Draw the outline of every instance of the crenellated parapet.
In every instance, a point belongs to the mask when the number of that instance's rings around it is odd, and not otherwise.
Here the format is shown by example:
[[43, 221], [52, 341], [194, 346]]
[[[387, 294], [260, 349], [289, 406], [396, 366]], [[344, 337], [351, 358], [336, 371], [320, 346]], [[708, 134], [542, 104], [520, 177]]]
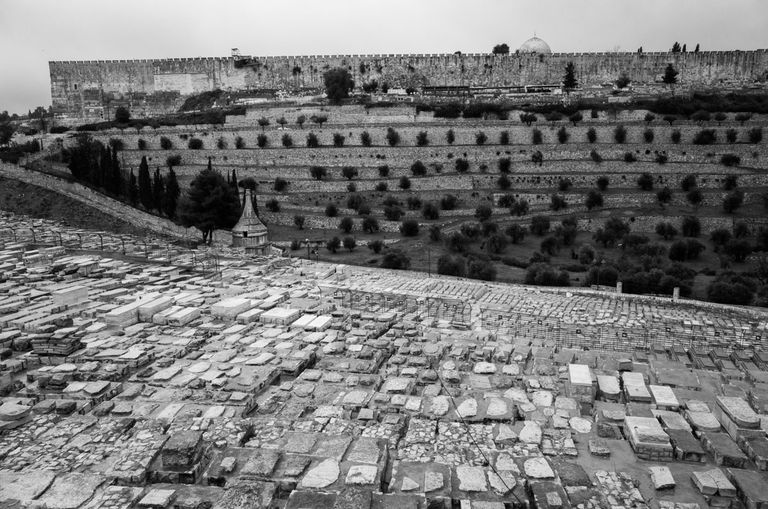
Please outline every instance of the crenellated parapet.
[[[231, 91], [268, 89], [281, 90], [320, 89], [323, 85], [323, 72], [336, 67], [347, 67], [358, 85], [375, 80], [393, 87], [450, 86], [476, 86], [497, 87], [556, 84], [561, 81], [565, 65], [573, 61], [579, 83], [585, 87], [597, 86], [614, 81], [625, 72], [635, 84], [657, 84], [667, 64], [672, 63], [679, 72], [680, 86], [686, 88], [748, 85], [768, 80], [768, 49], [751, 51], [720, 51], [688, 53], [650, 52], [520, 54], [499, 55], [489, 54], [391, 54], [206, 57], [125, 60], [49, 61], [53, 106], [56, 111], [73, 117], [106, 118], [110, 109], [122, 104], [149, 114], [177, 109], [184, 97], [216, 89]], [[161, 95], [167, 103], [158, 105], [156, 99]], [[177, 99], [166, 101], [174, 92]], [[146, 100], [154, 105], [146, 110]]]

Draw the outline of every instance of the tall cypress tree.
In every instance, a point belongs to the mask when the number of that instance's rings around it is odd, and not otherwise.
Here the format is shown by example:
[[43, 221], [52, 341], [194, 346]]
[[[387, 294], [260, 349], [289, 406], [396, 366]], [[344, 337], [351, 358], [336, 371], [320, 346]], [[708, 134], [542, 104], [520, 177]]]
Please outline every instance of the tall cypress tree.
[[172, 219], [176, 217], [176, 209], [180, 192], [180, 188], [173, 168], [170, 168], [168, 175], [166, 178], [165, 193], [165, 199], [163, 205], [164, 211], [166, 216]]
[[121, 197], [124, 189], [123, 176], [117, 156], [117, 149], [112, 150], [111, 172], [110, 181], [111, 187], [110, 191], [117, 197]]
[[230, 182], [230, 186], [231, 186], [236, 196], [237, 196], [238, 204], [242, 204], [240, 202], [240, 196], [238, 188], [239, 183], [238, 182], [238, 178], [236, 174], [236, 170], [233, 168]]
[[129, 201], [132, 206], [136, 206], [138, 199], [139, 192], [138, 189], [137, 180], [132, 168], [131, 170], [129, 179], [128, 190], [128, 195]]
[[151, 179], [148, 168], [148, 164], [145, 156], [143, 156], [139, 168], [138, 183], [139, 199], [144, 208], [147, 210], [153, 209], [153, 196], [152, 192]]
[[163, 209], [162, 205], [164, 201], [164, 195], [165, 193], [163, 179], [159, 168], [157, 168], [154, 176], [152, 189], [153, 195], [153, 203], [155, 207], [161, 214]]

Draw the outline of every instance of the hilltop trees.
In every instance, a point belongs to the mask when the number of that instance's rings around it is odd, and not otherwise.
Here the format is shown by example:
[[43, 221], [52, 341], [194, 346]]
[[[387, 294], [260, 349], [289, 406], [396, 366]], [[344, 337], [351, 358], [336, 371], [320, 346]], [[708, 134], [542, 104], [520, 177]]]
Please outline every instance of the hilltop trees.
[[502, 43], [494, 46], [492, 52], [495, 55], [505, 55], [509, 54], [510, 50], [508, 44], [504, 43]]
[[575, 76], [575, 70], [573, 62], [568, 62], [565, 68], [565, 73], [563, 79], [563, 87], [567, 94], [572, 91], [579, 85]]

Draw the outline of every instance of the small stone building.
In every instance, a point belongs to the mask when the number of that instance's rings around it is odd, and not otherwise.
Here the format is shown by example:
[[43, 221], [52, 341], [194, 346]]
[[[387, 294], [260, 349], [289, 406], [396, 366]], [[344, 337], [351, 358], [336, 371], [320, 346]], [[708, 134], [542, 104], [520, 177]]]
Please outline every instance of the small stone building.
[[266, 227], [258, 217], [254, 209], [250, 192], [247, 189], [244, 194], [244, 205], [241, 217], [235, 226], [231, 229], [232, 239], [232, 247], [239, 248], [243, 248], [247, 253], [252, 254], [264, 255], [270, 253], [270, 245], [268, 239], [268, 232]]

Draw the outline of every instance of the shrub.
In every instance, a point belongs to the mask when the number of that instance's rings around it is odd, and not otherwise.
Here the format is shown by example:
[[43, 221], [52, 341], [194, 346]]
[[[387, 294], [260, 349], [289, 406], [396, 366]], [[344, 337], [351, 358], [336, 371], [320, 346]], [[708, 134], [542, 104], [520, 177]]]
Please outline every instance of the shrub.
[[496, 270], [494, 265], [490, 261], [482, 260], [478, 258], [471, 258], [468, 265], [467, 275], [469, 278], [487, 281], [494, 281], [496, 277]]
[[711, 120], [711, 115], [709, 111], [703, 110], [699, 110], [697, 111], [691, 115], [691, 119], [698, 122], [706, 122]]
[[265, 148], [268, 144], [268, 139], [266, 135], [262, 133], [257, 136], [257, 146], [260, 148]]
[[518, 244], [523, 241], [527, 233], [527, 229], [520, 225], [516, 224], [512, 224], [505, 230], [505, 234], [509, 237], [510, 241], [515, 244]]
[[725, 228], [722, 228], [711, 231], [710, 238], [713, 244], [716, 246], [716, 251], [720, 247], [724, 246], [731, 238], [731, 232]]
[[351, 193], [353, 193], [357, 191], [357, 188], [355, 183], [353, 182], [349, 182], [347, 185], [347, 191]]
[[564, 197], [557, 194], [552, 194], [551, 197], [550, 209], [554, 211], [559, 211], [559, 210], [567, 208], [568, 204]]
[[442, 197], [440, 202], [440, 206], [442, 210], [453, 210], [457, 207], [458, 199], [455, 195], [447, 194]]
[[693, 143], [697, 145], [708, 145], [716, 143], [716, 132], [712, 129], [705, 129], [698, 132], [693, 139]]
[[362, 229], [364, 232], [372, 234], [378, 232], [380, 228], [377, 219], [370, 217], [365, 217], [362, 222]]
[[734, 144], [737, 140], [737, 132], [736, 130], [731, 128], [731, 129], [726, 130], [726, 139], [730, 144]]
[[411, 185], [410, 179], [406, 176], [401, 176], [399, 180], [399, 187], [404, 190], [406, 190], [410, 189]]
[[558, 187], [559, 191], [564, 192], [565, 192], [569, 191], [572, 187], [572, 182], [567, 178], [560, 178], [558, 182]]
[[675, 241], [670, 247], [669, 252], [669, 257], [671, 260], [680, 262], [697, 259], [702, 251], [705, 249], [705, 246], [698, 241], [693, 239], [688, 239], [684, 240]]
[[437, 273], [441, 275], [446, 275], [458, 277], [464, 277], [466, 274], [466, 261], [464, 257], [460, 255], [445, 254], [439, 257], [437, 263]]
[[542, 236], [549, 231], [551, 224], [549, 216], [539, 216], [541, 215], [532, 217], [531, 221], [530, 232], [535, 235]]
[[504, 190], [508, 190], [511, 186], [511, 181], [507, 175], [506, 174], [502, 174], [497, 180], [497, 185], [500, 189]]
[[369, 205], [365, 203], [361, 203], [356, 210], [359, 216], [366, 216], [371, 214], [371, 209]]
[[737, 113], [734, 118], [743, 125], [745, 122], [751, 119], [752, 115], [751, 113]]
[[693, 188], [686, 194], [686, 198], [688, 202], [695, 206], [697, 206], [702, 202], [703, 198], [701, 191], [697, 188]]
[[306, 146], [309, 148], [317, 148], [319, 145], [319, 141], [318, 136], [311, 132], [307, 134], [306, 142]]
[[365, 147], [370, 147], [372, 143], [371, 139], [371, 135], [366, 131], [363, 131], [360, 135], [360, 137], [361, 145]]
[[543, 162], [543, 156], [542, 152], [537, 150], [532, 154], [531, 159], [533, 163], [537, 163], [541, 166]]
[[595, 129], [590, 127], [587, 131], [587, 140], [591, 143], [595, 143], [597, 139], [597, 134]]
[[557, 130], [557, 138], [559, 142], [559, 143], [563, 144], [567, 142], [570, 136], [565, 127], [564, 126]]
[[533, 129], [532, 134], [532, 143], [535, 145], [541, 144], [543, 140], [542, 132], [538, 129]]
[[124, 124], [130, 122], [130, 113], [127, 108], [123, 106], [118, 106], [115, 111], [115, 121], [120, 124]]
[[414, 176], [422, 176], [426, 175], [427, 171], [427, 169], [425, 165], [419, 160], [417, 160], [417, 161], [413, 163], [411, 167], [411, 171]]
[[346, 137], [339, 133], [334, 133], [332, 136], [333, 141], [333, 145], [336, 147], [342, 147], [344, 146], [345, 138]]
[[502, 145], [508, 145], [510, 141], [509, 132], [505, 130], [506, 131], [501, 131], [499, 137], [499, 144]]
[[357, 168], [350, 166], [343, 166], [341, 170], [342, 176], [347, 179], [350, 180], [358, 176], [358, 172]]
[[393, 147], [399, 144], [400, 140], [400, 135], [396, 130], [391, 127], [387, 128], [387, 133], [385, 137], [389, 145]]
[[662, 165], [667, 163], [668, 161], [668, 157], [666, 153], [657, 153], [655, 157], [655, 161], [659, 164]]
[[318, 180], [322, 180], [327, 174], [327, 170], [325, 167], [317, 166], [314, 166], [310, 167], [310, 174], [314, 179]]
[[333, 238], [326, 242], [326, 248], [334, 254], [335, 254], [341, 245], [341, 240], [337, 237], [333, 237]]
[[293, 220], [294, 225], [300, 230], [302, 230], [304, 226], [305, 221], [305, 217], [301, 215], [294, 215]]
[[391, 249], [383, 256], [380, 266], [382, 268], [402, 270], [407, 270], [410, 266], [410, 260], [400, 249]]
[[723, 200], [723, 210], [729, 214], [734, 212], [742, 205], [744, 197], [744, 193], [738, 190], [734, 190], [729, 193]]
[[416, 210], [420, 209], [422, 205], [422, 201], [421, 200], [418, 196], [409, 196], [406, 201], [409, 210]]
[[439, 218], [439, 209], [433, 202], [428, 202], [423, 205], [422, 214], [425, 219], [431, 220], [435, 220]]
[[336, 217], [338, 214], [338, 207], [333, 203], [328, 203], [325, 209], [325, 213], [327, 217]]
[[359, 211], [359, 209], [363, 204], [364, 200], [362, 196], [358, 194], [353, 194], [348, 197], [346, 203], [347, 208], [354, 210]]
[[449, 145], [452, 145], [455, 141], [455, 134], [453, 130], [454, 129], [449, 129], [446, 133], [446, 140]]
[[182, 160], [181, 161], [181, 157], [178, 153], [170, 156], [169, 155], [166, 159], [166, 164], [169, 168], [180, 165]]
[[554, 123], [555, 122], [562, 120], [563, 116], [562, 113], [553, 110], [545, 114], [545, 118], [546, 120]]
[[290, 248], [293, 251], [295, 251], [301, 248], [301, 241], [295, 239], [291, 241]]
[[488, 220], [491, 217], [493, 212], [491, 207], [483, 204], [477, 207], [475, 211], [475, 216], [480, 222]]
[[160, 138], [160, 145], [163, 150], [169, 150], [173, 148], [173, 143], [168, 137], [162, 136]]
[[728, 167], [737, 166], [740, 164], [740, 157], [734, 154], [723, 154], [720, 161], [723, 165]]
[[737, 186], [737, 176], [735, 175], [730, 175], [726, 176], [723, 183], [724, 187], [725, 190], [730, 191], [736, 188]]
[[625, 152], [624, 157], [624, 161], [627, 163], [632, 163], [637, 161], [637, 157], [631, 152]]
[[585, 204], [588, 210], [592, 210], [594, 208], [598, 207], [602, 207], [604, 203], [603, 196], [600, 192], [594, 190], [590, 190], [585, 200]]
[[570, 286], [570, 278], [568, 273], [564, 271], [558, 271], [551, 266], [545, 263], [534, 263], [528, 267], [525, 279], [525, 284], [543, 286]]
[[666, 186], [657, 192], [657, 199], [659, 203], [663, 205], [667, 204], [671, 201], [672, 197], [672, 193], [670, 189]]
[[746, 237], [750, 235], [750, 230], [747, 224], [743, 221], [739, 221], [734, 224], [733, 229], [734, 236], [737, 238], [742, 238]]
[[654, 131], [651, 129], [647, 129], [643, 131], [643, 136], [646, 143], [652, 143], [654, 139]]
[[286, 133], [282, 135], [281, 141], [282, 145], [286, 148], [291, 148], [293, 145], [293, 141], [291, 136], [287, 133]]
[[390, 205], [384, 207], [383, 211], [386, 218], [391, 221], [398, 221], [402, 217], [404, 213], [400, 207], [395, 205]]
[[647, 113], [646, 113], [644, 118], [645, 122], [650, 124], [652, 122], [656, 119], [655, 115], [649, 112]]
[[483, 145], [487, 142], [487, 137], [485, 133], [481, 131], [481, 132], [476, 133], [475, 137], [476, 145]]
[[266, 209], [270, 211], [275, 213], [280, 211], [280, 204], [275, 198], [268, 200], [265, 205]]
[[217, 148], [221, 150], [226, 149], [228, 145], [227, 144], [226, 140], [222, 137], [219, 137], [217, 141]]
[[644, 191], [651, 191], [653, 188], [653, 177], [648, 173], [643, 173], [639, 178], [638, 176], [637, 182], [638, 186]]
[[388, 184], [385, 182], [380, 182], [376, 184], [375, 189], [378, 192], [386, 192], [388, 189]]
[[520, 121], [528, 126], [530, 126], [532, 123], [537, 121], [537, 118], [535, 114], [531, 113], [524, 112], [519, 115]]
[[378, 239], [375, 240], [368, 243], [368, 248], [376, 254], [378, 254], [381, 252], [385, 245], [383, 241]]
[[614, 139], [616, 143], [621, 144], [626, 143], [627, 132], [626, 128], [621, 125], [614, 128]]
[[569, 116], [569, 121], [576, 127], [577, 123], [582, 121], [583, 119], [583, 114], [579, 111], [577, 111]]
[[203, 141], [197, 138], [191, 138], [188, 142], [188, 148], [192, 150], [199, 150], [203, 148]]
[[753, 247], [750, 242], [744, 239], [732, 239], [725, 244], [724, 249], [727, 255], [731, 257], [736, 263], [744, 263], [748, 255], [752, 253]]
[[235, 148], [238, 149], [244, 149], [246, 146], [245, 142], [241, 136], [237, 136], [235, 140]]
[[409, 237], [417, 236], [419, 233], [419, 222], [413, 219], [409, 219], [405, 220], [401, 223], [400, 230], [401, 235]]
[[147, 146], [147, 142], [143, 139], [138, 139], [137, 145], [139, 150], [146, 150]]
[[671, 141], [675, 144], [679, 144], [681, 140], [681, 134], [679, 130], [673, 130], [671, 134]]
[[387, 177], [389, 174], [389, 167], [386, 165], [382, 165], [378, 167], [378, 172], [380, 177]]
[[609, 182], [609, 178], [605, 176], [602, 176], [597, 179], [596, 183], [599, 190], [603, 192], [608, 188]]
[[350, 217], [345, 217], [340, 220], [339, 225], [339, 229], [345, 233], [350, 233], [352, 230], [354, 226], [354, 222], [352, 218]]
[[594, 162], [599, 164], [603, 161], [602, 156], [594, 149], [590, 151], [590, 157]]
[[698, 218], [694, 216], [684, 216], [682, 223], [682, 234], [687, 237], [698, 237], [701, 233], [701, 226], [700, 222]]
[[286, 189], [288, 185], [288, 181], [280, 177], [277, 177], [274, 182], [274, 183], [273, 187], [276, 192], [282, 192]]
[[668, 122], [670, 126], [677, 120], [677, 117], [674, 115], [665, 115], [663, 118], [664, 121]]
[[455, 168], [457, 172], [463, 173], [469, 170], [469, 163], [466, 159], [462, 158], [457, 158], [455, 162]]
[[430, 227], [429, 232], [429, 237], [432, 242], [439, 242], [442, 238], [442, 234], [441, 229], [438, 225], [434, 225]]
[[344, 248], [351, 252], [355, 249], [356, 245], [356, 241], [353, 237], [349, 236], [346, 236], [343, 240], [343, 244]]
[[529, 210], [529, 205], [526, 199], [522, 199], [515, 202], [510, 208], [510, 214], [518, 216], [522, 216], [528, 214]]
[[690, 174], [684, 177], [681, 181], [681, 187], [684, 192], [688, 192], [693, 188], [697, 186], [696, 175]]
[[750, 129], [748, 133], [748, 138], [750, 143], [755, 144], [760, 143], [762, 139], [762, 127], [755, 127]]
[[674, 238], [678, 233], [677, 229], [669, 222], [661, 222], [656, 225], [655, 232], [665, 240], [670, 240]]
[[498, 168], [500, 172], [500, 173], [505, 174], [509, 173], [511, 168], [511, 160], [508, 156], [503, 158], [498, 159]]

